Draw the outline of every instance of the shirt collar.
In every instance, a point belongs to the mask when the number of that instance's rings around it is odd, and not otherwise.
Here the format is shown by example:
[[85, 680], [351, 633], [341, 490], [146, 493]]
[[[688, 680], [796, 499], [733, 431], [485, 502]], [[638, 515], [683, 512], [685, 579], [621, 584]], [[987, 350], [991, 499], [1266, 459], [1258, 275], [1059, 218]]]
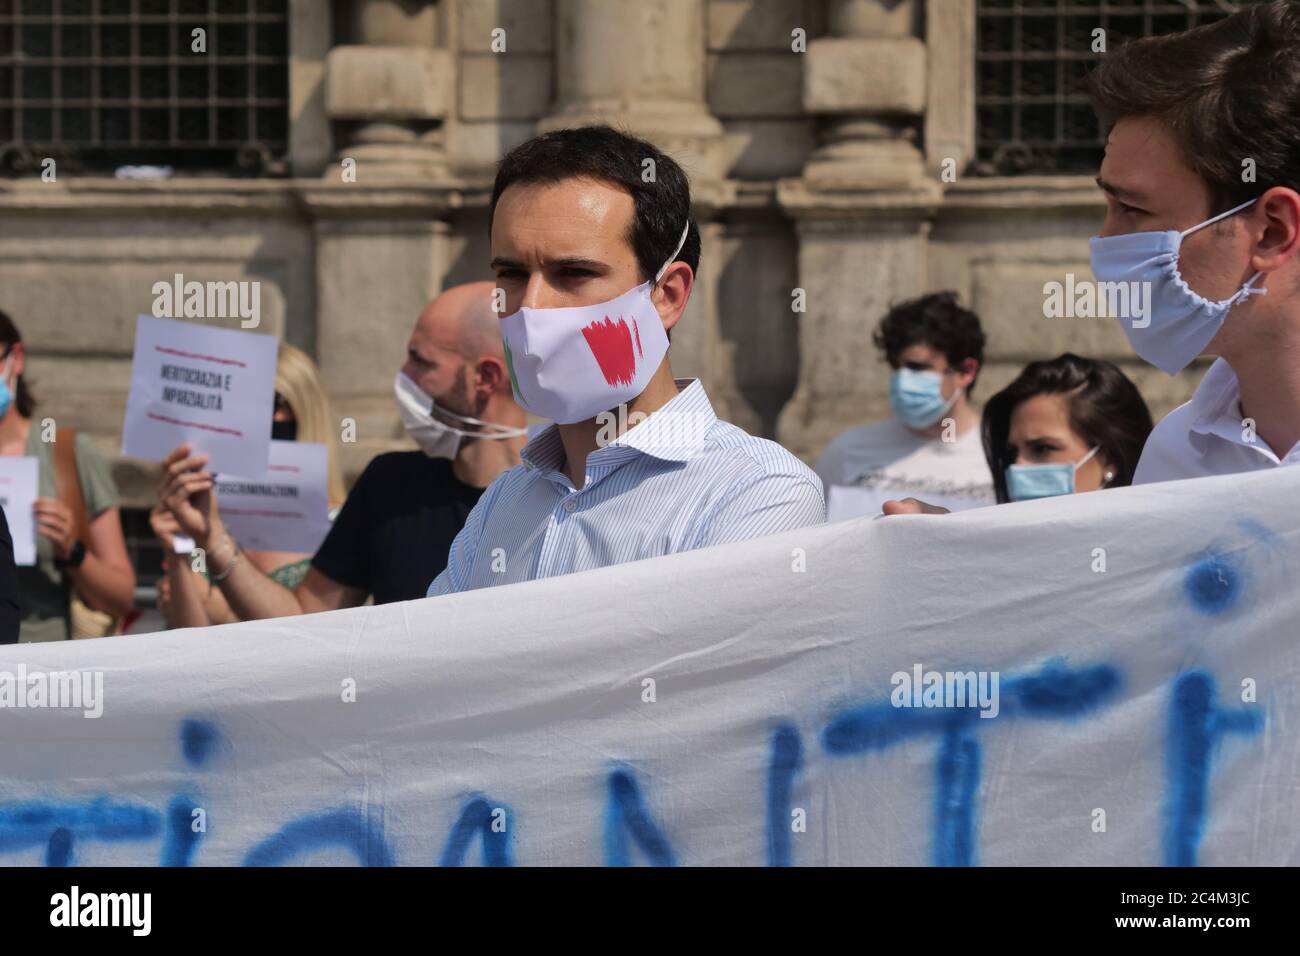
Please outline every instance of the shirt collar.
[[717, 417], [699, 379], [675, 379], [679, 394], [607, 446], [608, 449], [626, 448], [667, 461], [684, 462], [694, 457], [703, 445], [708, 432], [717, 421]]
[[564, 451], [557, 425], [551, 424], [526, 443], [520, 453], [522, 461], [527, 468], [549, 471], [558, 469], [564, 459]]
[[[717, 421], [717, 416], [699, 379], [675, 379], [678, 394], [652, 414], [629, 429], [620, 437], [592, 453], [588, 458], [589, 466], [629, 458], [629, 452], [648, 455], [665, 461], [684, 462], [694, 457], [703, 445], [710, 429]], [[521, 459], [529, 468], [547, 472], [558, 470], [564, 461], [564, 450], [557, 424], [552, 424], [527, 443], [521, 451]]]
[[1191, 401], [1193, 416], [1190, 431], [1200, 434], [1212, 434], [1220, 430], [1215, 427], [1227, 423], [1235, 431], [1240, 431], [1241, 424], [1239, 383], [1235, 372], [1224, 358], [1218, 358], [1206, 373], [1196, 390]]
[[1294, 449], [1281, 460], [1267, 444], [1256, 436], [1253, 442], [1244, 437], [1245, 421], [1240, 404], [1240, 389], [1238, 377], [1226, 360], [1218, 357], [1204, 376], [1191, 401], [1193, 416], [1189, 431], [1195, 446], [1202, 456], [1208, 453], [1211, 437], [1216, 437], [1242, 447], [1249, 448], [1277, 464], [1289, 461]]

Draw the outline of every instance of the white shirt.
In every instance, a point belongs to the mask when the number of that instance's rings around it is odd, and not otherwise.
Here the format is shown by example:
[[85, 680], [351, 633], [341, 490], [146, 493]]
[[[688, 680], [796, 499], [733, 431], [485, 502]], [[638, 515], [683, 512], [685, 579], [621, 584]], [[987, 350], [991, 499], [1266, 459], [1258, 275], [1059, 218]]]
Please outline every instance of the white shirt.
[[1300, 442], [1280, 460], [1266, 442], [1244, 424], [1240, 406], [1240, 394], [1237, 376], [1227, 361], [1219, 357], [1206, 373], [1191, 400], [1173, 411], [1157, 424], [1146, 442], [1133, 480], [1135, 484], [1254, 471], [1285, 465], [1300, 464]]
[[781, 446], [718, 419], [699, 380], [678, 380], [678, 394], [653, 414], [587, 457], [584, 486], [577, 490], [564, 471], [565, 453], [557, 426], [547, 428], [523, 447], [520, 464], [504, 472], [486, 489], [451, 545], [447, 567], [429, 586], [428, 596], [537, 579], [762, 536], [825, 522], [825, 504], [821, 484], [812, 470]]
[[991, 475], [982, 448], [979, 427], [972, 427], [949, 443], [919, 435], [894, 418], [847, 431], [829, 443], [815, 467], [825, 486], [830, 500], [830, 521], [879, 511], [881, 502], [894, 498], [913, 497], [956, 510], [996, 503]]

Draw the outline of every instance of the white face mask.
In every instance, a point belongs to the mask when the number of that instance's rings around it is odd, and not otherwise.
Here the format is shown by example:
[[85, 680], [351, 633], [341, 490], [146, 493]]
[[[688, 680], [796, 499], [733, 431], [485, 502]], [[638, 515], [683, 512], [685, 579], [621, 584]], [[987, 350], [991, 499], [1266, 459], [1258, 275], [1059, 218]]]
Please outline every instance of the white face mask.
[[1170, 374], [1181, 371], [1203, 352], [1215, 336], [1233, 305], [1249, 296], [1267, 292], [1253, 285], [1263, 273], [1257, 272], [1230, 298], [1219, 301], [1207, 300], [1192, 290], [1179, 273], [1177, 265], [1181, 243], [1186, 236], [1247, 208], [1257, 200], [1251, 200], [1188, 229], [1139, 232], [1091, 239], [1091, 262], [1093, 275], [1100, 282], [1144, 282], [1149, 290], [1149, 310], [1144, 323], [1138, 324], [1132, 316], [1119, 316], [1124, 331], [1135, 352], [1144, 360]]
[[[399, 371], [394, 382], [394, 391], [400, 416], [407, 433], [429, 457], [455, 459], [463, 438], [490, 439], [507, 439], [526, 434], [526, 429], [509, 427], [457, 414], [441, 407], [404, 373]], [[446, 424], [432, 414], [436, 410], [439, 416], [482, 429], [472, 431], [462, 430]]]
[[505, 352], [517, 402], [535, 414], [566, 425], [586, 420], [640, 396], [665, 356], [670, 343], [650, 292], [680, 252], [689, 231], [689, 218], [678, 244], [654, 278], [611, 300], [588, 306], [541, 309], [525, 307], [501, 320]]

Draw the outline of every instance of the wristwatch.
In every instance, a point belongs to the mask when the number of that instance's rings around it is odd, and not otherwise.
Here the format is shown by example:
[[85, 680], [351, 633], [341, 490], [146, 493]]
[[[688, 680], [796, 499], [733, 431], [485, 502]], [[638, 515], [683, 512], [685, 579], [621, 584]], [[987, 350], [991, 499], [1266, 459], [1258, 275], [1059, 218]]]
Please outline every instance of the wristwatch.
[[74, 543], [69, 556], [65, 559], [55, 558], [55, 566], [61, 568], [67, 567], [76, 568], [80, 567], [86, 556], [86, 549], [83, 543], [79, 540]]

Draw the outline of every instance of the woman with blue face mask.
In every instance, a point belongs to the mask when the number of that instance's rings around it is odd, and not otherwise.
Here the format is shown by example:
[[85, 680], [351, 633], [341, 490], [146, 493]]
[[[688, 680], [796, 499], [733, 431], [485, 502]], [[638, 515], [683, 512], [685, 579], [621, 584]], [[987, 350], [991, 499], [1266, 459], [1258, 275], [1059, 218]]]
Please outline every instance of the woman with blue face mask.
[[1112, 363], [1066, 353], [1053, 360], [1030, 363], [1012, 383], [989, 400], [983, 412], [982, 437], [999, 504], [1129, 485], [1153, 422], [1146, 405], [1134, 384]]
[[121, 627], [134, 608], [135, 574], [125, 545], [118, 504], [118, 493], [108, 464], [89, 435], [67, 426], [62, 410], [71, 407], [65, 394], [63, 406], [39, 407], [27, 378], [27, 349], [13, 320], [0, 310], [0, 455], [36, 458], [38, 487], [32, 515], [36, 533], [35, 563], [17, 568], [17, 590], [21, 611], [20, 643], [53, 641], [109, 634]]

